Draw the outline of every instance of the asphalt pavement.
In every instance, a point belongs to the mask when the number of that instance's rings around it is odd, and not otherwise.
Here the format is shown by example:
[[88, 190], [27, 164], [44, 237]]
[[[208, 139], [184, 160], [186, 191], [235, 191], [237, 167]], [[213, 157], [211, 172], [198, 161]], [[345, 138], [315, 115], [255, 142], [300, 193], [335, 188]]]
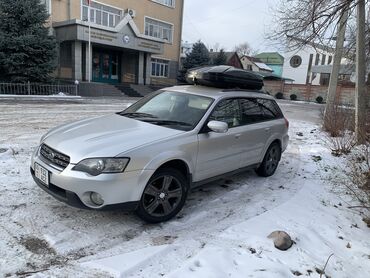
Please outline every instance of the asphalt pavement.
[[316, 124], [320, 124], [321, 120], [321, 116], [325, 108], [325, 105], [321, 104], [305, 102], [297, 101], [282, 100], [278, 100], [278, 103], [282, 110], [285, 116], [289, 120], [295, 120], [307, 122]]
[[[139, 98], [122, 97], [118, 98], [110, 97], [102, 98], [104, 97], [95, 98], [97, 97], [63, 97], [59, 98], [42, 96], [22, 97], [13, 96], [9, 97], [2, 95], [0, 98], [0, 105], [33, 105], [33, 104], [44, 105], [48, 104], [51, 105], [63, 105], [67, 104], [74, 105], [106, 105], [124, 103], [135, 103]], [[307, 102], [284, 100], [278, 100], [278, 102], [285, 115], [288, 120], [296, 120], [319, 124], [321, 120], [321, 114], [325, 107], [323, 104], [311, 103]]]

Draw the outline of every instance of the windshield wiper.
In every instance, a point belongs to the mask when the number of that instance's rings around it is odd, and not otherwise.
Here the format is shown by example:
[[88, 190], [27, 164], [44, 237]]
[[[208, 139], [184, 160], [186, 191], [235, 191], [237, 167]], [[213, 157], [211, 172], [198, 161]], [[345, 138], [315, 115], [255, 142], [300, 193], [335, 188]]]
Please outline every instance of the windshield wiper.
[[120, 112], [116, 114], [123, 116], [126, 116], [130, 118], [153, 118], [153, 119], [157, 118], [157, 117], [153, 115], [148, 113], [132, 112]]
[[143, 120], [143, 121], [159, 125], [178, 125], [187, 126], [191, 126], [193, 125], [185, 122], [169, 120], [153, 119], [154, 120], [148, 119]]

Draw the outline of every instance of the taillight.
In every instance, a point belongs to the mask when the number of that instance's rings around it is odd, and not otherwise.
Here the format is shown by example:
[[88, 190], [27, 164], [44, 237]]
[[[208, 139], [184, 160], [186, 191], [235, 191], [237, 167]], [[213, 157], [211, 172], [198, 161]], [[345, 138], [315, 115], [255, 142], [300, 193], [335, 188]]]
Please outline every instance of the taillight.
[[284, 117], [285, 123], [287, 130], [289, 127], [289, 120], [288, 122], [287, 118]]

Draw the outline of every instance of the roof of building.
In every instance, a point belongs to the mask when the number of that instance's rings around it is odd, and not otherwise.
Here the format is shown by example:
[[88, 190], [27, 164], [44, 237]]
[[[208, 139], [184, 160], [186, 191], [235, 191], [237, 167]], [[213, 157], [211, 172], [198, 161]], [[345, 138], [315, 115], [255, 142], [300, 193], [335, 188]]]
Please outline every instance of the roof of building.
[[264, 63], [268, 65], [283, 65], [284, 63], [284, 57], [277, 52], [265, 52], [258, 54], [254, 57], [262, 61]]
[[[230, 62], [234, 56], [236, 59], [232, 65], [233, 66], [240, 68], [243, 68], [243, 65], [239, 56], [237, 53], [238, 52], [224, 52], [226, 57], [226, 63], [229, 65], [231, 65]], [[217, 56], [221, 52], [209, 52], [209, 56], [211, 61], [213, 61]], [[239, 65], [235, 65], [235, 61], [237, 64]]]
[[255, 62], [255, 65], [260, 69], [267, 71], [273, 72], [273, 70], [268, 66], [264, 63]]
[[245, 55], [241, 58], [242, 60], [246, 58], [247, 59], [252, 63], [256, 65], [259, 69], [267, 71], [273, 72], [273, 69], [272, 69], [267, 65], [264, 63], [259, 59], [258, 58]]
[[[228, 62], [235, 54], [238, 54], [235, 52], [224, 52], [226, 56]], [[211, 52], [210, 51], [209, 55], [211, 59], [213, 59], [217, 57], [217, 55], [221, 52], [213, 52], [215, 51]]]
[[290, 81], [294, 81], [294, 79], [286, 78], [280, 76], [273, 73], [267, 72], [258, 72], [258, 74], [262, 76], [264, 80], [279, 80]]
[[241, 58], [241, 59], [246, 58], [250, 61], [254, 63], [263, 63], [263, 61], [262, 61], [258, 58], [246, 55], [243, 55]]

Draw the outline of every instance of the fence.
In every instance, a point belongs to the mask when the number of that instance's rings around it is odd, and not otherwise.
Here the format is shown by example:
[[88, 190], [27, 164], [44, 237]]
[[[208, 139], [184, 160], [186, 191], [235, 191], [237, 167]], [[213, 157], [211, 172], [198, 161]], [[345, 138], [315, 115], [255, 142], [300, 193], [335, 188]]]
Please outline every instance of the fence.
[[13, 95], [74, 95], [74, 96], [78, 95], [78, 86], [76, 85], [43, 84], [23, 83], [18, 84], [14, 83], [0, 83], [0, 94]]
[[[321, 96], [325, 101], [327, 96], [328, 86], [313, 85], [307, 84], [289, 84], [279, 81], [265, 81], [265, 90], [269, 92], [271, 95], [275, 95], [278, 91], [282, 93], [286, 99], [290, 99], [290, 95], [295, 94], [299, 100], [310, 101], [315, 101], [318, 96]], [[355, 86], [339, 84], [337, 88], [337, 99], [340, 103], [345, 104], [353, 105], [355, 101]], [[366, 91], [370, 92], [370, 87], [368, 87]]]

